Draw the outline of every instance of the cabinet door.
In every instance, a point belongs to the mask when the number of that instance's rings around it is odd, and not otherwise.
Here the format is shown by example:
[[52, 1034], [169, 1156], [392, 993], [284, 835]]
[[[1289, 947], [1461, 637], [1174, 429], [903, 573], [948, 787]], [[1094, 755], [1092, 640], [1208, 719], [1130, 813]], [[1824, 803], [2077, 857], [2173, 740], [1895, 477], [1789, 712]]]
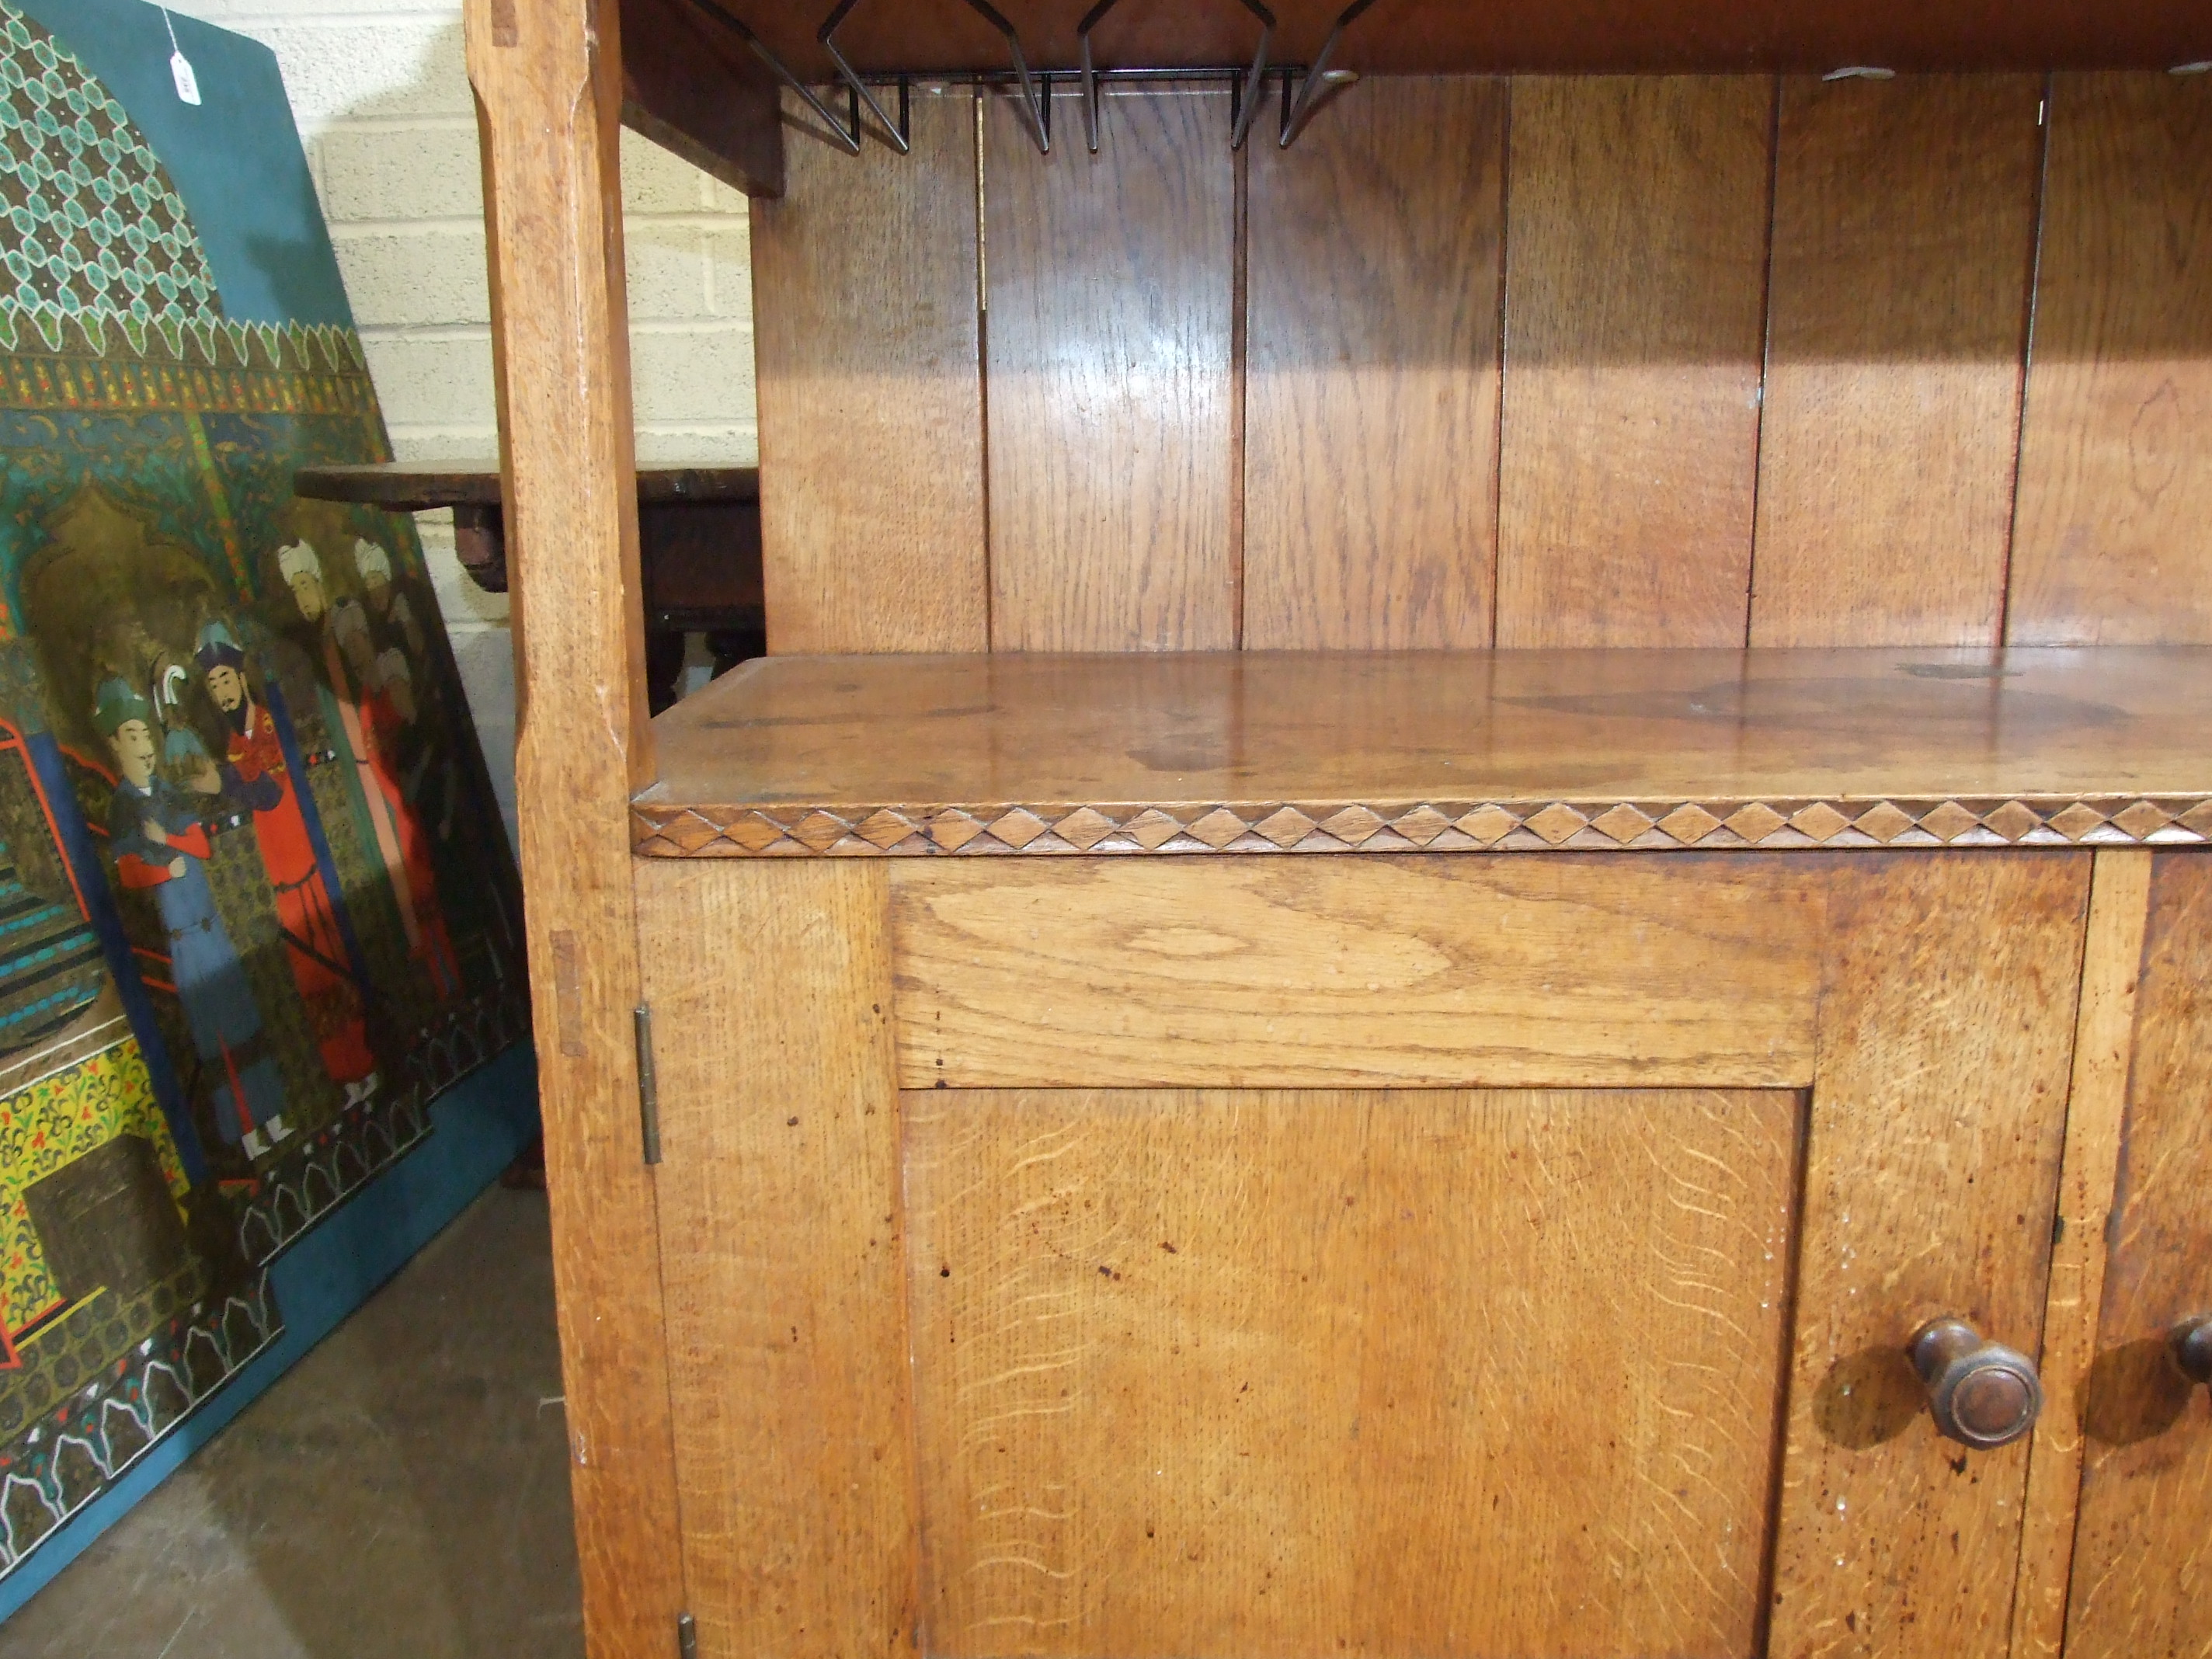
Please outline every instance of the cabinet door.
[[1176, 1656], [1747, 1654], [1754, 1650], [1775, 1450], [1802, 1097], [1785, 1091], [952, 1091], [917, 1092], [906, 1099], [917, 1420], [929, 1651], [949, 1659], [1173, 1659]]
[[1905, 1347], [1923, 1321], [1950, 1315], [2032, 1354], [2042, 1326], [2088, 881], [2085, 853], [1899, 854], [666, 862], [638, 872], [665, 1152], [658, 1176], [688, 1593], [704, 1656], [921, 1652], [944, 1659], [2006, 1659], [2029, 1448], [1970, 1452], [1937, 1436]]
[[2086, 1443], [2065, 1653], [2072, 1659], [2202, 1659], [2212, 1651], [2212, 1399], [2176, 1364], [2168, 1338], [2182, 1321], [2212, 1314], [2212, 858], [2169, 854], [2155, 860], [2137, 1006], [2134, 1054], [2096, 1359], [2090, 1373], [2083, 1426]]

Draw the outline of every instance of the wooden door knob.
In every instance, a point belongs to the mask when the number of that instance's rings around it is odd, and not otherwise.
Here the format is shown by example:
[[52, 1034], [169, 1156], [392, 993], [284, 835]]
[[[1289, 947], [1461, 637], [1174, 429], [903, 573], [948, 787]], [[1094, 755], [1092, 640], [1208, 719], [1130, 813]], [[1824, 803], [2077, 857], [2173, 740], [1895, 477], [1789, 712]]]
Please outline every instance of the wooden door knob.
[[1923, 1327], [1910, 1341], [1908, 1352], [1928, 1391], [1932, 1413], [1942, 1434], [1970, 1447], [1984, 1449], [2000, 1447], [2025, 1436], [2033, 1426], [2044, 1400], [2034, 1363], [2019, 1352], [1985, 1340], [1972, 1326], [1957, 1319], [1938, 1319]]
[[2194, 1383], [2212, 1384], [2212, 1315], [2186, 1318], [2173, 1328], [2170, 1338], [2175, 1359], [2184, 1374]]

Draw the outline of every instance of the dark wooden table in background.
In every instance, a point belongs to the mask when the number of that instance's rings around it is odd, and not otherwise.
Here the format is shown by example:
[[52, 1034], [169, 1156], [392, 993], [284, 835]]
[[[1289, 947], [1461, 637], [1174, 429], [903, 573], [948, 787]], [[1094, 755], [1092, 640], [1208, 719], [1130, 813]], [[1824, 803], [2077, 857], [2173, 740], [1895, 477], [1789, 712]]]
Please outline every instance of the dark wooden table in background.
[[[757, 469], [750, 467], [690, 466], [640, 467], [636, 473], [650, 684], [655, 712], [672, 702], [682, 669], [685, 633], [703, 633], [718, 672], [765, 651]], [[294, 477], [295, 493], [304, 497], [366, 504], [397, 514], [452, 508], [458, 556], [472, 580], [489, 592], [504, 592], [507, 584], [500, 473], [495, 461], [331, 465], [300, 469]]]

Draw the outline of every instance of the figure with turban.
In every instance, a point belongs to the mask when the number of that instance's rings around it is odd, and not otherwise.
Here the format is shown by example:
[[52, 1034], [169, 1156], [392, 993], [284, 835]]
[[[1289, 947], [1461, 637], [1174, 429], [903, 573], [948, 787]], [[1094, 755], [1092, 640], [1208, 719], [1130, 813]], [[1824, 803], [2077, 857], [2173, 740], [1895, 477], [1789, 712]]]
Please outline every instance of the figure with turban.
[[213, 855], [207, 829], [186, 799], [156, 770], [160, 752], [151, 702], [125, 679], [110, 678], [97, 691], [93, 722], [112, 751], [119, 775], [111, 799], [109, 832], [119, 882], [125, 889], [150, 891], [168, 939], [170, 975], [201, 1064], [212, 1072], [214, 1115], [221, 1139], [256, 1161], [292, 1133], [283, 1121], [284, 1096], [277, 1066], [263, 1038], [261, 1016], [245, 970], [220, 915], [204, 866]]
[[372, 1093], [379, 1084], [375, 1060], [368, 1043], [362, 1002], [328, 886], [325, 881], [273, 718], [246, 679], [245, 652], [228, 626], [216, 619], [200, 629], [195, 655], [208, 690], [229, 728], [222, 780], [232, 793], [252, 807], [257, 842], [272, 891], [291, 970], [325, 1070], [345, 1091], [348, 1106]]

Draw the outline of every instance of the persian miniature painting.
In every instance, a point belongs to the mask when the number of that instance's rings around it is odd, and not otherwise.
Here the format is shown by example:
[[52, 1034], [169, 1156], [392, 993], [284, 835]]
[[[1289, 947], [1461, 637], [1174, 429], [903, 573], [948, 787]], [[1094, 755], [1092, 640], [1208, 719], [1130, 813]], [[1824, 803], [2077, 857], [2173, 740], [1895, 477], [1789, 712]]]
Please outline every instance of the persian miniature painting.
[[[281, 96], [274, 112], [297, 178], [256, 179], [268, 143], [227, 142], [214, 99], [190, 148], [203, 185], [192, 198], [94, 64], [96, 38], [129, 3], [0, 3], [0, 1577], [274, 1340], [283, 1321], [264, 1272], [275, 1256], [428, 1133], [430, 1098], [526, 1034], [519, 902], [512, 865], [410, 520], [292, 495], [297, 465], [388, 458], [382, 422]], [[225, 290], [258, 283], [250, 321], [232, 313]]]

